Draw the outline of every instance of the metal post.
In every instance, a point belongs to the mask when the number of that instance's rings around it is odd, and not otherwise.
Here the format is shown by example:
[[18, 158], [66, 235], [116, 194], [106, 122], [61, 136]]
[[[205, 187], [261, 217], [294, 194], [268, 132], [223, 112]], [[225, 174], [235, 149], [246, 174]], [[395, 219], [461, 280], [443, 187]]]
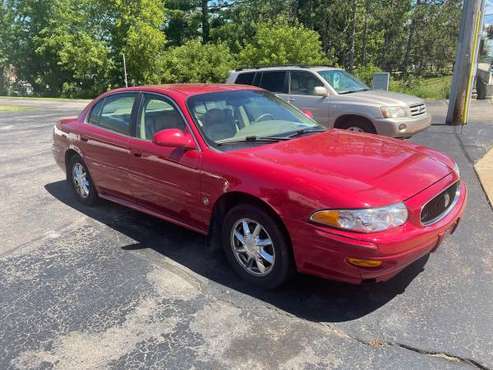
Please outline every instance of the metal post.
[[484, 6], [485, 4], [484, 0], [464, 0], [462, 17], [455, 64], [446, 122], [451, 125], [465, 125], [468, 121], [470, 101], [471, 102], [474, 77], [476, 73], [479, 49], [480, 37]]
[[125, 87], [128, 87], [128, 80], [127, 75], [126, 62], [125, 55], [123, 52], [122, 57], [123, 55], [123, 61], [124, 77]]

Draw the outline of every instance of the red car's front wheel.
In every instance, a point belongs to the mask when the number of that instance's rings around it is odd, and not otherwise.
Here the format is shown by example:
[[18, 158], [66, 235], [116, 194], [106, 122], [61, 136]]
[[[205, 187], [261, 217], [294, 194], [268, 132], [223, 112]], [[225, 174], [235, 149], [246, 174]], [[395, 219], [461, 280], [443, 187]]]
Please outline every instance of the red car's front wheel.
[[237, 273], [244, 279], [259, 286], [267, 288], [274, 288], [279, 286], [287, 280], [293, 271], [293, 266], [290, 247], [287, 237], [274, 219], [260, 207], [244, 204], [232, 208], [225, 216], [222, 231], [222, 243], [229, 262]]

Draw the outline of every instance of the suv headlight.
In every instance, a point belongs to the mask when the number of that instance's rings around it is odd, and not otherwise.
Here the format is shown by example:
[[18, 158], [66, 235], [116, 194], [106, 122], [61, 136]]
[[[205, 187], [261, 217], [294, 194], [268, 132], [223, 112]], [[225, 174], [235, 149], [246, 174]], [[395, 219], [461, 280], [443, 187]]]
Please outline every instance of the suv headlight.
[[407, 111], [405, 108], [398, 106], [384, 106], [380, 108], [382, 115], [385, 118], [395, 118], [406, 117], [407, 115]]
[[381, 231], [402, 225], [407, 221], [408, 215], [407, 207], [402, 202], [396, 204], [380, 208], [358, 209], [325, 210], [317, 211], [311, 215], [310, 220], [319, 224], [325, 225], [341, 229], [368, 233]]

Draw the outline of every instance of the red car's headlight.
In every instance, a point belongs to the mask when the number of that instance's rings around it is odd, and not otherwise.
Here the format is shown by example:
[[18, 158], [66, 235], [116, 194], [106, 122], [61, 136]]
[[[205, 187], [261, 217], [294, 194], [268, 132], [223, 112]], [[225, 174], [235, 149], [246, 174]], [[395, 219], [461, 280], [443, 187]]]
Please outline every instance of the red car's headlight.
[[368, 233], [381, 231], [402, 225], [407, 221], [408, 215], [407, 207], [401, 202], [396, 204], [380, 208], [360, 209], [322, 210], [316, 212], [311, 215], [310, 220], [317, 223], [341, 229]]

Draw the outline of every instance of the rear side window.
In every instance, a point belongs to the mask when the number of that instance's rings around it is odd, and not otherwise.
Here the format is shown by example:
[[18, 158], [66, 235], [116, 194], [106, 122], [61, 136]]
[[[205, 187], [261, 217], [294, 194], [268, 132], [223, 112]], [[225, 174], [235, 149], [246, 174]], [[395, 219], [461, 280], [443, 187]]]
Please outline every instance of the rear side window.
[[107, 97], [101, 102], [97, 103], [89, 115], [88, 122], [93, 124], [118, 133], [126, 135], [130, 135], [131, 117], [134, 103], [137, 95], [132, 93], [130, 94], [118, 94]]
[[287, 75], [287, 71], [270, 71], [266, 72], [263, 72], [260, 83], [260, 87], [275, 93], [288, 93]]
[[255, 72], [249, 72], [245, 73], [240, 73], [237, 78], [235, 82], [236, 84], [240, 84], [253, 85], [253, 81], [255, 76]]
[[92, 109], [87, 119], [87, 122], [94, 124], [97, 124], [101, 111], [104, 101], [104, 99], [101, 99], [100, 101], [96, 103]]

